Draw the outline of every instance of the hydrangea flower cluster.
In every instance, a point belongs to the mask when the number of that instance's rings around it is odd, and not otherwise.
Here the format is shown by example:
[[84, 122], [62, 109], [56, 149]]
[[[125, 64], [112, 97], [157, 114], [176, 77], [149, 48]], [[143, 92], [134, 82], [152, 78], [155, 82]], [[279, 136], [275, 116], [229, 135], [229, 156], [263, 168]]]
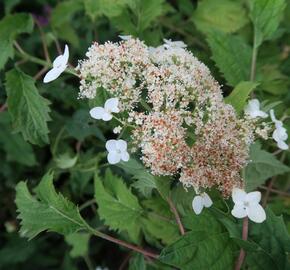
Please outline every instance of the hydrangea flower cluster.
[[[175, 42], [165, 39], [165, 44], [156, 48], [146, 46], [142, 41], [128, 37], [117, 44], [108, 42], [102, 45], [95, 43], [91, 46], [86, 54], [87, 59], [80, 61], [77, 68], [81, 78], [80, 97], [92, 99], [96, 97], [98, 91], [103, 88], [114, 98], [118, 98], [118, 110], [122, 116], [123, 127], [118, 127], [116, 133], [125, 126], [131, 126], [131, 149], [140, 149], [142, 161], [151, 171], [155, 175], [179, 175], [181, 180], [185, 187], [194, 187], [197, 191], [214, 186], [218, 186], [225, 196], [230, 195], [233, 187], [242, 187], [240, 171], [247, 163], [248, 159], [249, 147], [254, 138], [253, 131], [246, 119], [238, 119], [233, 107], [224, 103], [221, 88], [211, 75], [209, 69], [189, 52], [183, 42]], [[97, 112], [96, 118], [112, 118], [107, 115], [114, 110], [108, 112], [105, 104], [105, 108], [92, 109], [91, 113]]]
[[[249, 217], [253, 222], [261, 223], [267, 218], [264, 210], [259, 203], [261, 198], [261, 192], [253, 192], [247, 193], [238, 187], [243, 187], [240, 171], [247, 164], [249, 156], [249, 146], [253, 142], [255, 135], [267, 139], [272, 126], [265, 122], [259, 122], [259, 118], [268, 118], [268, 114], [260, 109], [260, 102], [256, 99], [250, 100], [245, 108], [243, 118], [238, 118], [233, 107], [224, 103], [220, 86], [212, 77], [207, 67], [196, 59], [186, 48], [185, 44], [181, 41], [164, 40], [164, 44], [156, 48], [148, 47], [141, 41], [130, 36], [119, 36], [123, 40], [119, 43], [108, 42], [103, 45], [95, 43], [90, 47], [86, 55], [87, 59], [80, 61], [77, 67], [81, 77], [80, 96], [92, 99], [96, 97], [97, 91], [106, 90], [112, 97], [105, 102], [104, 107], [95, 107], [90, 110], [91, 117], [98, 120], [109, 121], [114, 117], [123, 125], [114, 128], [113, 133], [117, 134], [127, 127], [131, 128], [131, 152], [141, 150], [141, 159], [154, 175], [178, 175], [185, 188], [193, 187], [197, 195], [193, 199], [192, 206], [195, 213], [200, 214], [204, 208], [209, 208], [213, 203], [210, 196], [202, 190], [216, 185], [226, 198], [231, 192], [234, 205], [232, 215], [238, 218]], [[128, 146], [126, 141], [120, 139], [116, 140], [108, 140], [106, 144], [108, 163], [113, 164], [129, 160]], [[288, 136], [282, 122], [276, 119], [274, 111], [270, 109], [270, 116], [274, 126], [272, 137], [280, 149], [285, 150], [289, 148], [286, 142]], [[53, 67], [44, 78], [45, 84], [55, 79], [66, 69], [69, 55], [68, 47], [66, 44], [64, 54], [57, 57], [53, 63]], [[122, 120], [114, 115], [122, 112]]]

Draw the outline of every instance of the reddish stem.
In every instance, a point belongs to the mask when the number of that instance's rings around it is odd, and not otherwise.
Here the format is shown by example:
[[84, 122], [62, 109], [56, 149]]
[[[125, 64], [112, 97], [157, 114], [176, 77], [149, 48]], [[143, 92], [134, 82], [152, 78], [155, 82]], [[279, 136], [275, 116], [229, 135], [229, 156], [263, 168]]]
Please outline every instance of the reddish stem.
[[[244, 249], [241, 248], [240, 253], [238, 259], [236, 263], [235, 270], [240, 270], [244, 261], [246, 254], [244, 250]], [[247, 240], [248, 236], [248, 217], [245, 217], [243, 220], [242, 238], [245, 242]]]
[[267, 190], [271, 192], [271, 193], [275, 193], [282, 196], [289, 197], [290, 197], [290, 193], [284, 192], [276, 189], [263, 186], [259, 186], [260, 189]]
[[174, 204], [170, 198], [168, 198], [168, 202], [170, 206], [171, 210], [175, 217], [177, 224], [178, 224], [181, 235], [184, 235], [185, 233], [185, 231], [181, 221], [180, 217]]
[[1, 106], [0, 107], [0, 112], [2, 112], [6, 110], [7, 108], [7, 104], [6, 103]]
[[94, 231], [93, 233], [97, 236], [101, 238], [117, 244], [125, 247], [129, 249], [133, 250], [142, 254], [145, 256], [147, 256], [156, 259], [160, 256], [159, 255], [151, 252], [142, 248], [143, 247], [136, 246], [123, 241], [110, 236], [98, 231]]

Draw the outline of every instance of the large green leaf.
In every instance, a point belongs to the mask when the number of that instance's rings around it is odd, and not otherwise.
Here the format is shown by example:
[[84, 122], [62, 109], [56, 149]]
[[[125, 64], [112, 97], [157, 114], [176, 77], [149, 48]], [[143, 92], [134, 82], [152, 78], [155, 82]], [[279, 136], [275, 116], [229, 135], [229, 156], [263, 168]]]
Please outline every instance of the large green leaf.
[[43, 231], [52, 231], [67, 235], [75, 232], [81, 229], [86, 228], [86, 224], [80, 215], [77, 207], [60, 194], [57, 193], [53, 185], [53, 173], [47, 173], [42, 179], [38, 186], [35, 188], [36, 197], [33, 197], [29, 191], [25, 182], [20, 182], [16, 187], [16, 200], [15, 200], [19, 213], [18, 217], [21, 221], [21, 225], [20, 234], [31, 239]]
[[18, 14], [10, 15], [5, 16], [0, 22], [0, 41], [1, 39], [0, 46], [0, 69], [2, 69], [9, 58], [13, 57], [14, 53], [13, 46], [13, 42], [17, 36], [18, 35], [22, 33], [29, 33], [32, 31], [33, 27], [33, 22], [32, 18], [29, 14], [19, 13]]
[[146, 29], [147, 29], [154, 20], [155, 19], [162, 14], [163, 8], [163, 4], [164, 0], [148, 0], [144, 1], [141, 0], [137, 1], [133, 1], [133, 3], [137, 5], [134, 7], [133, 12], [137, 15], [138, 19], [137, 26], [138, 34]]
[[137, 197], [128, 189], [126, 185], [121, 178], [117, 177], [112, 174], [110, 170], [107, 170], [105, 176], [104, 181], [101, 181], [100, 177], [96, 173], [95, 178], [95, 198], [97, 202], [98, 206], [98, 211], [100, 218], [104, 220], [106, 225], [108, 225], [112, 230], [126, 231], [130, 237], [133, 241], [137, 242], [140, 234], [140, 227], [141, 229], [140, 221], [142, 210], [141, 206], [139, 205]]
[[250, 16], [253, 22], [254, 26], [255, 37], [254, 46], [259, 47], [264, 40], [271, 39], [275, 33], [278, 27], [283, 15], [284, 10], [286, 6], [285, 0], [253, 0], [249, 1], [250, 5]]
[[245, 10], [240, 1], [222, 0], [217, 1], [215, 0], [204, 0], [199, 2], [198, 1], [198, 6], [192, 17], [192, 19], [196, 26], [199, 30], [206, 33], [214, 29], [217, 30], [228, 33], [229, 32], [235, 32], [246, 24], [248, 20], [246, 14]]
[[222, 72], [228, 84], [234, 87], [240, 82], [249, 80], [250, 73], [251, 59], [251, 49], [249, 45], [245, 43], [245, 42], [241, 37], [228, 35], [221, 32], [216, 31], [212, 31], [208, 36], [207, 40], [211, 49], [212, 53], [212, 58], [215, 62], [220, 71]]
[[250, 151], [250, 162], [245, 169], [244, 173], [245, 177], [246, 190], [249, 191], [253, 190], [263, 183], [269, 178], [273, 176], [285, 173], [290, 171], [290, 168], [282, 163], [278, 160], [277, 160], [275, 156], [261, 149], [261, 144], [256, 143], [251, 146]]
[[8, 97], [8, 109], [11, 116], [14, 131], [22, 133], [24, 139], [34, 144], [42, 145], [49, 142], [48, 134], [49, 132], [47, 123], [50, 119], [49, 114], [49, 101], [42, 97], [35, 86], [35, 81], [31, 77], [16, 69], [14, 69], [6, 73], [6, 89]]
[[179, 230], [174, 217], [169, 207], [169, 204], [163, 200], [159, 195], [158, 197], [154, 197], [144, 201], [142, 203], [148, 210], [147, 218], [142, 219], [142, 226], [145, 236], [152, 238], [153, 237], [158, 240], [160, 240], [165, 244], [170, 244], [177, 240], [180, 235]]
[[99, 2], [100, 8], [103, 14], [108, 17], [115, 17], [119, 15], [123, 12], [123, 10], [127, 8], [129, 4], [133, 2], [132, 0], [98, 0]]
[[232, 241], [229, 237], [228, 233], [218, 233], [212, 234], [205, 231], [193, 231], [188, 233], [187, 233], [174, 243], [163, 249], [160, 255], [159, 259], [163, 262], [183, 270], [201, 269], [216, 270], [229, 270], [233, 269], [235, 257], [234, 253], [235, 249]]
[[250, 94], [258, 85], [258, 83], [256, 83], [248, 81], [242, 81], [235, 87], [229, 96], [225, 98], [225, 102], [233, 106], [237, 112], [237, 113], [241, 113], [245, 106], [248, 98]]
[[274, 214], [269, 207], [266, 211], [266, 221], [261, 224], [256, 224], [250, 228], [250, 237], [257, 245], [257, 249], [254, 251], [248, 253], [246, 258], [250, 268], [256, 270], [260, 269], [267, 270], [277, 269], [282, 270], [290, 268], [290, 265], [288, 255], [290, 251], [290, 237], [288, 233], [284, 222], [282, 216], [278, 217], [274, 215]]
[[8, 160], [15, 161], [24, 165], [29, 166], [33, 166], [37, 164], [36, 160], [35, 155], [32, 148], [30, 144], [26, 142], [20, 134], [13, 134], [11, 128], [10, 118], [8, 112], [1, 112], [0, 117], [0, 143], [6, 152]]
[[196, 215], [193, 211], [187, 212], [185, 216], [182, 219], [182, 223], [186, 229], [194, 231], [200, 231], [204, 230], [209, 233], [215, 233], [222, 232], [222, 226], [220, 222], [213, 216], [213, 214], [206, 209], [204, 209], [200, 215]]

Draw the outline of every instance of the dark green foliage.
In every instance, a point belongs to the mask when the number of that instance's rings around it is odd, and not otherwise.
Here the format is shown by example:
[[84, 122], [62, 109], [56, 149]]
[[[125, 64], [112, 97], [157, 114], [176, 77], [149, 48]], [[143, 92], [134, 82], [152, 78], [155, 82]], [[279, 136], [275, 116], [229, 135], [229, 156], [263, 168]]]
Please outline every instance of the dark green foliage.
[[[262, 108], [267, 111], [274, 107], [278, 119], [282, 118], [285, 127], [290, 131], [289, 111], [290, 101], [289, 87], [290, 67], [289, 39], [290, 31], [290, 2], [285, 0], [178, 0], [174, 1], [156, 0], [37, 0], [33, 1], [15, 0], [5, 0], [0, 3], [0, 207], [0, 270], [54, 269], [69, 270], [94, 270], [97, 266], [115, 269], [144, 270], [201, 269], [222, 270], [233, 269], [240, 249], [244, 248], [247, 254], [242, 269], [261, 270], [290, 270], [289, 262], [290, 244], [289, 234], [290, 228], [289, 191], [290, 184], [289, 169], [289, 151], [279, 152], [272, 139], [251, 145], [249, 163], [243, 172], [246, 190], [262, 190], [262, 201], [267, 205], [267, 220], [261, 224], [249, 223], [248, 241], [242, 240], [242, 220], [235, 219], [230, 213], [233, 204], [231, 198], [222, 198], [218, 190], [212, 189], [208, 192], [214, 202], [213, 207], [204, 210], [200, 215], [194, 215], [191, 204], [196, 192], [191, 188], [185, 190], [176, 176], [160, 177], [152, 175], [139, 159], [139, 153], [131, 154], [129, 162], [122, 162], [114, 166], [107, 166], [105, 140], [118, 137], [111, 130], [119, 124], [114, 120], [108, 122], [96, 121], [89, 116], [89, 108], [103, 105], [108, 96], [106, 89], [98, 89], [98, 96], [93, 100], [78, 99], [79, 78], [66, 73], [50, 84], [42, 83], [43, 75], [52, 65], [46, 58], [46, 47], [52, 62], [67, 43], [70, 49], [70, 65], [77, 66], [77, 59], [84, 59], [88, 47], [94, 42], [119, 41], [118, 35], [132, 35], [141, 39], [147, 44], [157, 46], [163, 43], [163, 38], [184, 41], [196, 57], [206, 64], [223, 89], [226, 102], [234, 107], [239, 115], [243, 114], [244, 107], [250, 97], [255, 97], [262, 101]], [[105, 234], [159, 255], [157, 260], [103, 239]], [[175, 206], [186, 233], [182, 236], [174, 212]], [[195, 143], [194, 128], [187, 133], [189, 147]], [[272, 188], [268, 194], [264, 190], [270, 180]]]

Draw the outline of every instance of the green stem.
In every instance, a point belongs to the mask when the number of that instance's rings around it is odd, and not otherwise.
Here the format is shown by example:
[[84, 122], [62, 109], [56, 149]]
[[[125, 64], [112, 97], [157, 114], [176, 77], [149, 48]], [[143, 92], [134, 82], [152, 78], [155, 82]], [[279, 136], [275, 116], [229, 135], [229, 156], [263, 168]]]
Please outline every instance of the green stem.
[[55, 155], [58, 145], [62, 135], [65, 130], [65, 129], [64, 125], [59, 132], [56, 138], [53, 147], [52, 145], [52, 149], [51, 151], [53, 155]]
[[256, 64], [257, 60], [258, 48], [256, 42], [256, 35], [254, 34], [253, 50], [252, 53], [251, 70], [250, 77], [250, 81], [255, 81], [256, 71]]
[[82, 204], [79, 208], [80, 212], [81, 211], [87, 207], [95, 203], [96, 202], [95, 199], [90, 199], [92, 200], [89, 200]]
[[83, 258], [89, 270], [94, 270], [93, 264], [92, 263], [88, 255], [84, 255]]
[[[33, 56], [23, 50], [19, 44], [18, 44], [15, 40], [14, 45], [17, 50], [17, 55], [25, 60], [27, 60], [34, 63], [41, 65], [47, 68], [51, 68], [53, 67], [52, 63], [50, 63], [44, 60]], [[79, 77], [77, 73], [72, 70], [74, 69], [70, 68], [68, 68], [63, 72], [74, 75], [78, 77]]]

